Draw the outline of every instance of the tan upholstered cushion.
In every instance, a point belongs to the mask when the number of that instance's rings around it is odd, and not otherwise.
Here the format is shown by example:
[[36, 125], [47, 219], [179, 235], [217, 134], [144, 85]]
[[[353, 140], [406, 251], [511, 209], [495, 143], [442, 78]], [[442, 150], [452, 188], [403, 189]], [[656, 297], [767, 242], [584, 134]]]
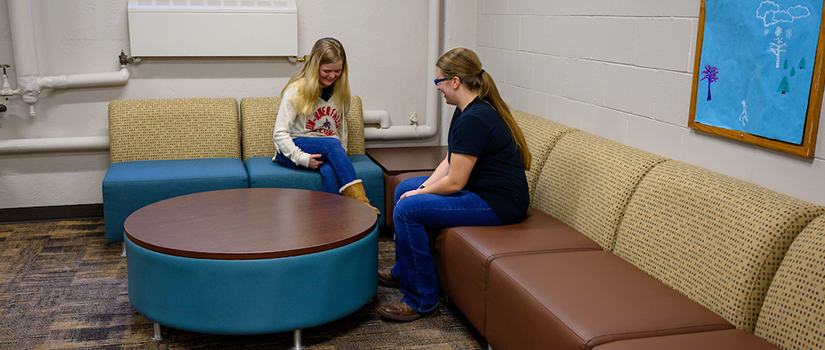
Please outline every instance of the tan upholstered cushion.
[[350, 109], [347, 116], [348, 142], [347, 153], [351, 155], [354, 154], [365, 154], [365, 145], [362, 100], [357, 96], [352, 96], [351, 101]]
[[275, 148], [273, 135], [275, 122], [281, 98], [277, 97], [257, 97], [253, 98], [249, 97], [242, 98], [240, 104], [243, 158], [245, 160], [251, 157], [269, 156], [271, 157], [275, 155]]
[[793, 242], [773, 278], [766, 296], [756, 325], [755, 334], [784, 349], [806, 349], [821, 348], [825, 342], [825, 216], [819, 216], [806, 227]]
[[[243, 153], [243, 159], [266, 156], [271, 157], [275, 155], [275, 149], [273, 136], [275, 121], [281, 99], [280, 97], [247, 97], [241, 99], [240, 105]], [[365, 148], [363, 118], [363, 110], [360, 97], [352, 95], [350, 109], [347, 118], [347, 127], [348, 133], [347, 154], [365, 154]]]
[[576, 129], [518, 110], [511, 111], [515, 120], [524, 134], [528, 148], [532, 156], [531, 167], [526, 173], [531, 198], [532, 198], [540, 173], [551, 150], [559, 139], [566, 133]]
[[822, 212], [825, 208], [787, 196], [753, 184], [678, 161], [668, 161], [654, 167], [642, 180], [631, 199], [619, 229], [614, 253], [695, 301], [716, 312], [738, 328], [753, 331], [759, 311], [770, 281], [789, 245], [806, 224]]
[[606, 250], [612, 250], [618, 225], [627, 203], [637, 184], [649, 169], [666, 158], [643, 151], [600, 137], [581, 131], [572, 131], [564, 135], [553, 148], [540, 174], [532, 202], [533, 207], [553, 216], [591, 238]]
[[108, 110], [109, 120], [110, 154], [112, 163], [126, 161], [231, 157], [240, 158], [241, 154], [238, 115], [238, 102], [233, 98], [176, 98], [170, 99], [115, 100], [110, 102]]

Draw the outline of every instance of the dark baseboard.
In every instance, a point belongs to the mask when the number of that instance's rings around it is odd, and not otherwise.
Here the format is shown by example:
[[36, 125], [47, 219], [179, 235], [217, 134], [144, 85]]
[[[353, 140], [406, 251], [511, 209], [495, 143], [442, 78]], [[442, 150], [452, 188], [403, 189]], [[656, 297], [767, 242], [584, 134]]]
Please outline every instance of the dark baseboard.
[[0, 223], [24, 222], [37, 221], [50, 221], [80, 219], [99, 219], [103, 218], [103, 204], [83, 204], [79, 205], [50, 206], [42, 207], [35, 207], [13, 208], [0, 209]]

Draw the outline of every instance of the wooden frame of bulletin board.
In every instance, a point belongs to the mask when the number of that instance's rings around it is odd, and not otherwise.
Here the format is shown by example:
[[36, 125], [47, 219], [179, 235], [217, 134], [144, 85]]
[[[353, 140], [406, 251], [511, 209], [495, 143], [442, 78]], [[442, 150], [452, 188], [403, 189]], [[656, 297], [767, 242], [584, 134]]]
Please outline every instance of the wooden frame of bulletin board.
[[691, 99], [689, 128], [808, 158], [814, 157], [825, 79], [823, 68], [825, 64], [825, 14], [822, 1], [810, 0], [798, 0], [799, 5], [784, 9], [774, 1], [746, 2], [715, 0], [702, 0], [699, 20]]

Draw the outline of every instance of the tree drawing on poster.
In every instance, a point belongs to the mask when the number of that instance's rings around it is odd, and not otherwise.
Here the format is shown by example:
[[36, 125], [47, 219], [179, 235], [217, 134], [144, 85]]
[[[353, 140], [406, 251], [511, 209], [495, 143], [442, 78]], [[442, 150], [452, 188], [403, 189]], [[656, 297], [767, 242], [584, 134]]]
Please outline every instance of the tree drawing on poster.
[[715, 67], [710, 65], [706, 65], [704, 70], [701, 73], [702, 78], [699, 80], [707, 80], [708, 84], [708, 89], [707, 100], [710, 101], [712, 97], [711, 96], [711, 88], [710, 84], [718, 80], [718, 69]]
[[705, 0], [705, 22], [701, 53], [701, 60], [697, 66], [704, 67], [698, 76], [708, 84], [699, 84], [696, 100], [695, 122], [716, 127], [745, 132], [752, 135], [794, 144], [801, 144], [805, 127], [807, 109], [813, 75], [813, 70], [808, 68], [805, 62], [813, 62], [816, 56], [823, 2], [806, 0], [768, 0], [759, 2], [742, 1]]

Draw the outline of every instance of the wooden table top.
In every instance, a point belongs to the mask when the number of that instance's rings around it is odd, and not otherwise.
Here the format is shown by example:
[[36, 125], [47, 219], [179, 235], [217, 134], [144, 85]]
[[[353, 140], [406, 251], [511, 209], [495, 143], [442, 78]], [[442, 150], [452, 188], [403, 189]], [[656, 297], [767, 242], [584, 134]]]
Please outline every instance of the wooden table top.
[[333, 249], [361, 239], [371, 233], [376, 224], [377, 217], [373, 209], [356, 200], [339, 195], [316, 191], [275, 188], [244, 188], [196, 193], [172, 198], [151, 204], [136, 211], [127, 218], [124, 224], [126, 236], [137, 245], [156, 252], [182, 257], [233, 260], [275, 258], [301, 255]]
[[409, 172], [434, 170], [446, 156], [448, 151], [448, 146], [422, 146], [419, 147], [368, 148], [365, 153], [382, 168], [383, 172], [389, 175], [397, 175], [401, 173]]

